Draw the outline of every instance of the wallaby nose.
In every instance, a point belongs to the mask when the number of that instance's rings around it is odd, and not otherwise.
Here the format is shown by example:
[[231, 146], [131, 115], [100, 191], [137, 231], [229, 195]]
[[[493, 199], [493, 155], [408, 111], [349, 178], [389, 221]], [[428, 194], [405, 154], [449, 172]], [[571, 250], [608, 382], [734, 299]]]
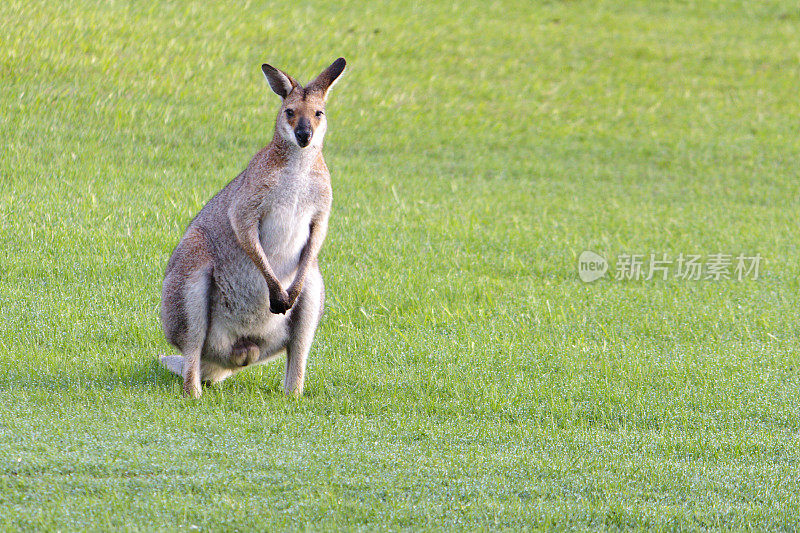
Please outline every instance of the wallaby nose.
[[301, 118], [295, 130], [294, 129], [295, 136], [299, 146], [304, 147], [308, 146], [313, 133], [310, 123], [307, 118]]

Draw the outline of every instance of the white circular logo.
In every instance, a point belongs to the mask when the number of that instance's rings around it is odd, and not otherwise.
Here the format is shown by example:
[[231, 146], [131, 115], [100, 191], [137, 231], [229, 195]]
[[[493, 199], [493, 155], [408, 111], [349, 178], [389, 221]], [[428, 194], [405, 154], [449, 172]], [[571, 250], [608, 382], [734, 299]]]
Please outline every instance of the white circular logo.
[[592, 282], [602, 277], [608, 271], [608, 262], [604, 257], [592, 251], [587, 250], [581, 253], [578, 260], [578, 270], [579, 278], [585, 282]]

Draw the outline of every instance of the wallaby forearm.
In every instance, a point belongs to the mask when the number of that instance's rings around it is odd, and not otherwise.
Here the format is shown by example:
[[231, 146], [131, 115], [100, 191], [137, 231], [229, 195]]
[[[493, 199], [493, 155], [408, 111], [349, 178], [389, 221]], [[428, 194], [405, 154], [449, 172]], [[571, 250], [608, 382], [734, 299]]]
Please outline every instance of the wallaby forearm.
[[302, 250], [299, 262], [297, 272], [291, 285], [287, 291], [289, 296], [290, 302], [294, 302], [301, 292], [303, 283], [308, 266], [310, 264], [312, 253], [311, 244], [311, 240], [310, 238]]
[[318, 255], [327, 232], [327, 216], [323, 216], [318, 220], [312, 221], [310, 227], [309, 238], [301, 253], [298, 266], [297, 272], [294, 280], [288, 291], [290, 302], [293, 302], [299, 296], [309, 265], [312, 264]]
[[270, 292], [280, 291], [282, 289], [281, 285], [269, 263], [258, 239], [258, 231], [256, 226], [253, 231], [240, 243], [244, 250], [257, 267], [264, 277]]
[[257, 221], [244, 221], [230, 213], [229, 216], [234, 234], [238, 243], [262, 274], [268, 286], [270, 293], [276, 293], [282, 290], [281, 285], [270, 265], [259, 239], [258, 225]]

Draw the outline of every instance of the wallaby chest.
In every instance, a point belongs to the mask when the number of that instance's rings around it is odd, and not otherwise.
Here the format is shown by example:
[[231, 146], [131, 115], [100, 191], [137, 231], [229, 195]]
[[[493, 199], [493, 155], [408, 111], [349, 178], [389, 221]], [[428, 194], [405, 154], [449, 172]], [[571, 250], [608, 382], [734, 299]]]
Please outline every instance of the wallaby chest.
[[301, 173], [289, 167], [276, 174], [276, 186], [271, 187], [262, 204], [259, 232], [260, 240], [265, 253], [270, 260], [279, 278], [293, 273], [296, 268], [300, 254], [309, 237], [311, 220], [314, 213], [314, 184], [308, 172]]

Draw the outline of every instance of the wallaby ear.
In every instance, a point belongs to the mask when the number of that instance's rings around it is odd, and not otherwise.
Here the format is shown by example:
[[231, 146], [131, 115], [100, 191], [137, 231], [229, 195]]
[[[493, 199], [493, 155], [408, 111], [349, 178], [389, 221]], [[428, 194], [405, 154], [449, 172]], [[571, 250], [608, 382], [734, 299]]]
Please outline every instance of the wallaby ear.
[[300, 85], [289, 76], [280, 70], [268, 64], [262, 64], [262, 70], [272, 90], [282, 98], [286, 98], [290, 94], [294, 87]]
[[327, 92], [336, 82], [344, 71], [346, 66], [346, 62], [344, 58], [340, 57], [321, 73], [317, 77], [317, 78], [308, 85], [306, 89], [322, 92], [323, 97], [327, 97]]

